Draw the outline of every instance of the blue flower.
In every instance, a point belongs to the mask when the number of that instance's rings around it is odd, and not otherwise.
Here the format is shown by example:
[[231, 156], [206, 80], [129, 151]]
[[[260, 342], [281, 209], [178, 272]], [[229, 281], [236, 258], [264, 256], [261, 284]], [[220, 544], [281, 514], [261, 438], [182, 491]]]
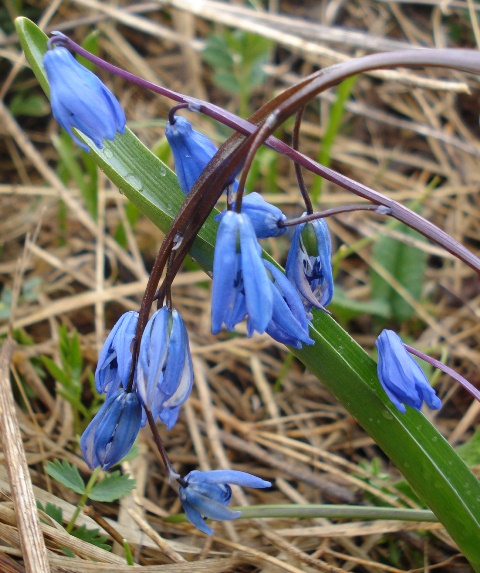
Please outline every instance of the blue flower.
[[217, 334], [221, 329], [224, 322], [229, 331], [248, 314], [248, 336], [252, 335], [254, 330], [263, 333], [272, 318], [273, 304], [273, 295], [269, 279], [265, 268], [262, 263], [261, 250], [248, 216], [230, 211], [223, 216], [218, 229], [214, 256], [213, 275], [212, 308], [212, 333]]
[[317, 308], [325, 308], [331, 301], [334, 289], [331, 262], [331, 241], [328, 226], [324, 218], [297, 225], [287, 259], [286, 268], [286, 274], [289, 280], [293, 283], [300, 294], [305, 300], [305, 305], [308, 310], [313, 306]]
[[121, 386], [126, 387], [128, 383], [132, 364], [131, 346], [136, 330], [138, 319], [138, 312], [130, 311], [121, 316], [110, 332], [101, 350], [95, 374], [95, 382], [96, 388], [99, 393], [104, 393], [108, 390], [109, 395], [113, 393]]
[[174, 116], [175, 124], [167, 123], [165, 130], [165, 134], [173, 153], [175, 165], [175, 169], [181, 189], [187, 195], [204, 169], [217, 151], [215, 144], [206, 136], [194, 130], [188, 120], [181, 116]]
[[280, 342], [300, 349], [303, 344], [311, 345], [315, 343], [309, 336], [309, 325], [304, 307], [301, 299], [297, 291], [287, 278], [284, 273], [269, 261], [261, 259], [271, 278], [271, 285], [273, 296], [273, 309], [272, 318], [267, 327], [266, 331], [271, 337]]
[[[287, 227], [279, 227], [278, 223], [287, 219], [280, 209], [264, 200], [259, 193], [253, 192], [244, 196], [242, 202], [242, 213], [248, 216], [251, 222], [258, 240], [270, 237], [276, 237], [286, 233]], [[227, 212], [226, 210], [215, 216], [215, 220], [219, 222]], [[233, 202], [233, 207], [236, 205]]]
[[142, 408], [139, 398], [135, 392], [127, 392], [123, 389], [119, 389], [113, 394], [107, 397], [106, 401], [87, 427], [81, 438], [80, 444], [85, 461], [91, 470], [99, 466], [105, 471], [120, 461], [128, 452], [132, 446], [138, 434], [142, 420]]
[[180, 406], [186, 401], [191, 392], [193, 381], [193, 370], [186, 327], [180, 315], [175, 309], [170, 310], [165, 306], [154, 313], [147, 324], [142, 337], [136, 376], [137, 391], [145, 407], [151, 411], [154, 418], [160, 417], [161, 421], [165, 423], [169, 430], [176, 422]]
[[383, 330], [376, 342], [378, 353], [378, 364], [377, 369], [380, 382], [383, 388], [392, 402], [401, 413], [406, 413], [405, 404], [420, 410], [424, 401], [431, 409], [439, 409], [442, 405], [434, 390], [430, 385], [423, 371], [406, 349], [397, 334], [390, 330]]
[[95, 75], [79, 63], [67, 49], [62, 47], [54, 47], [45, 53], [43, 61], [50, 86], [50, 96], [53, 115], [60, 125], [66, 130], [76, 143], [88, 152], [90, 148], [75, 136], [72, 128], [76, 128], [81, 132], [93, 140], [97, 147], [102, 148], [103, 144], [103, 138], [113, 140], [117, 132], [124, 133], [126, 121], [125, 115], [119, 103], [113, 95]]
[[239, 517], [242, 512], [230, 510], [227, 506], [231, 500], [232, 490], [228, 483], [244, 487], [259, 488], [271, 487], [271, 483], [248, 473], [234, 470], [219, 470], [204, 472], [193, 470], [183, 480], [186, 485], [182, 485], [179, 489], [180, 499], [188, 520], [205, 534], [213, 534], [214, 532], [205, 522], [204, 518], [219, 520], [231, 520]]

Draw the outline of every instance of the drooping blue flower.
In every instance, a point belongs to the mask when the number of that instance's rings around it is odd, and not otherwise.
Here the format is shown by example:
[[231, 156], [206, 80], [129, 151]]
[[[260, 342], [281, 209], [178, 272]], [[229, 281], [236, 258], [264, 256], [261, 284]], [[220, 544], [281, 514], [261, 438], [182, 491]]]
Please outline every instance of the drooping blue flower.
[[271, 285], [273, 296], [273, 309], [272, 318], [267, 327], [266, 331], [271, 337], [280, 342], [300, 349], [303, 344], [311, 345], [315, 342], [309, 337], [309, 325], [304, 307], [302, 301], [298, 292], [285, 275], [285, 274], [269, 261], [262, 259], [264, 265], [268, 271], [271, 279]]
[[378, 351], [378, 363], [377, 370], [380, 383], [391, 401], [402, 414], [406, 412], [405, 404], [420, 410], [424, 401], [431, 409], [439, 409], [442, 405], [434, 390], [430, 385], [425, 375], [420, 367], [404, 346], [399, 336], [391, 330], [383, 330], [377, 339], [376, 344]]
[[188, 520], [205, 534], [213, 534], [214, 532], [205, 522], [205, 518], [217, 520], [231, 520], [239, 517], [242, 512], [230, 510], [227, 506], [231, 499], [232, 492], [230, 484], [254, 488], [265, 488], [270, 487], [271, 483], [248, 473], [234, 470], [219, 470], [203, 472], [195, 470], [189, 473], [184, 479], [187, 485], [182, 485], [179, 490], [180, 499]]
[[272, 317], [273, 305], [273, 295], [269, 279], [261, 258], [261, 250], [248, 216], [230, 211], [223, 216], [218, 229], [214, 256], [213, 275], [212, 308], [212, 333], [217, 334], [221, 329], [224, 322], [229, 331], [248, 314], [248, 335], [251, 336], [256, 329], [260, 334], [264, 332]]
[[132, 360], [131, 347], [138, 321], [138, 312], [130, 311], [123, 314], [111, 330], [101, 350], [95, 374], [95, 383], [97, 391], [101, 394], [106, 392], [110, 395], [116, 391], [120, 386], [127, 387], [129, 380], [132, 364]]
[[334, 288], [331, 263], [331, 240], [327, 222], [322, 218], [298, 225], [295, 232], [286, 262], [286, 275], [305, 300], [305, 305], [308, 311], [313, 306], [317, 308], [325, 308], [330, 302], [333, 296]]
[[[287, 227], [279, 227], [278, 223], [287, 219], [280, 209], [264, 200], [260, 193], [253, 192], [243, 196], [241, 212], [249, 217], [258, 239], [262, 239], [270, 237], [276, 237], [286, 233]], [[227, 212], [226, 210], [215, 216], [215, 220], [219, 222]], [[233, 207], [236, 205], [233, 202]]]
[[207, 137], [201, 133], [194, 130], [188, 120], [182, 116], [174, 116], [175, 122], [173, 125], [168, 121], [165, 130], [165, 134], [173, 153], [175, 169], [181, 189], [187, 195], [206, 166], [218, 150], [214, 143]]
[[142, 407], [139, 398], [135, 392], [127, 392], [122, 388], [107, 397], [106, 401], [87, 427], [81, 438], [80, 444], [85, 461], [91, 470], [99, 466], [105, 471], [120, 461], [128, 452], [132, 446], [138, 434], [142, 420]]
[[187, 399], [191, 392], [193, 381], [193, 370], [186, 327], [180, 315], [175, 309], [170, 310], [165, 306], [154, 313], [148, 322], [142, 337], [136, 376], [137, 391], [143, 403], [152, 413], [155, 420], [158, 416], [169, 430], [176, 422], [180, 407]]
[[65, 47], [53, 47], [44, 54], [43, 61], [50, 87], [50, 96], [53, 115], [60, 125], [66, 130], [76, 143], [88, 152], [90, 148], [76, 137], [72, 129], [75, 128], [93, 140], [97, 147], [102, 148], [104, 138], [113, 140], [117, 132], [124, 133], [126, 121], [125, 115], [118, 101], [97, 76], [80, 64]]

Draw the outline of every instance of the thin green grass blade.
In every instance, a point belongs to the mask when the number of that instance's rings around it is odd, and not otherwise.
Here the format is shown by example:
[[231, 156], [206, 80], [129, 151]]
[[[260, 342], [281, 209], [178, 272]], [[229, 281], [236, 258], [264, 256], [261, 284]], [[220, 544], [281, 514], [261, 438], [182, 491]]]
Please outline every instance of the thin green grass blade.
[[[331, 165], [331, 150], [338, 132], [341, 126], [342, 119], [344, 115], [344, 110], [345, 104], [352, 92], [358, 76], [352, 76], [341, 82], [337, 87], [337, 96], [335, 101], [331, 107], [328, 123], [321, 143], [321, 147], [317, 161], [321, 164], [327, 167]], [[310, 194], [313, 202], [317, 203], [322, 192], [324, 179], [322, 177], [316, 176], [313, 181], [310, 190]]]
[[[447, 529], [476, 571], [480, 571], [480, 483], [447, 442], [421, 413], [409, 408], [407, 413], [401, 416], [388, 401], [378, 381], [375, 363], [355, 341], [328, 315], [316, 312], [314, 317], [311, 335], [316, 344], [293, 352], [336, 397], [383, 450], [404, 475], [416, 492], [427, 504]], [[167, 231], [184, 198], [177, 184], [175, 175], [127, 129], [125, 134], [116, 138], [113, 142], [106, 142], [103, 151], [92, 147], [91, 154], [100, 167], [128, 198], [161, 229]], [[20, 17], [16, 23], [22, 45], [34, 72], [43, 88], [48, 91], [42, 63], [42, 56], [45, 50], [46, 36], [29, 20]], [[211, 273], [216, 230], [216, 224], [210, 216], [192, 248], [192, 255], [207, 273]]]

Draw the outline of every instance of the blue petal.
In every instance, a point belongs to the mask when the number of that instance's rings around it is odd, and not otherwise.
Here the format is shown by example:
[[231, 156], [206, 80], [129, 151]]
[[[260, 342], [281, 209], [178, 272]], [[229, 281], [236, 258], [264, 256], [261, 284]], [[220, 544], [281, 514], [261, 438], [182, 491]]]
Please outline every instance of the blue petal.
[[95, 374], [95, 384], [96, 388], [99, 393], [105, 393], [107, 387], [111, 390], [112, 383], [116, 390], [120, 383], [127, 384], [130, 372], [132, 360], [131, 353], [131, 345], [135, 332], [138, 319], [138, 312], [130, 311], [121, 316], [110, 332], [101, 350]]
[[215, 247], [213, 271], [212, 310], [212, 333], [216, 334], [220, 331], [231, 306], [232, 293], [235, 293], [235, 282], [238, 272], [237, 266], [239, 261], [236, 254], [237, 248], [237, 240], [239, 221], [239, 216], [235, 213], [231, 211], [225, 215], [220, 224], [217, 233], [217, 239]]
[[243, 215], [238, 215], [240, 222], [239, 228], [240, 232], [241, 266], [242, 268], [246, 307], [251, 328], [262, 334], [271, 320], [273, 308], [273, 295], [271, 289], [270, 282], [261, 258], [261, 250], [256, 238], [253, 228], [247, 216]]
[[95, 438], [98, 427], [110, 405], [111, 400], [107, 400], [91, 421], [81, 436], [80, 444], [83, 456], [89, 468], [92, 470], [100, 465], [100, 463], [95, 453]]
[[152, 406], [158, 387], [162, 386], [168, 349], [168, 328], [169, 312], [166, 306], [156, 311], [149, 320], [143, 333], [140, 346], [139, 359], [137, 369], [137, 390], [143, 402], [148, 409], [152, 409]]
[[193, 507], [188, 501], [185, 488], [180, 487], [179, 493], [181, 502], [187, 518], [191, 523], [201, 531], [209, 535], [214, 535], [214, 530], [207, 525], [198, 510]]
[[120, 326], [112, 342], [112, 346], [117, 356], [118, 370], [119, 377], [124, 387], [128, 384], [132, 365], [132, 344], [135, 334], [138, 321], [138, 312], [130, 311], [122, 315]]
[[[163, 406], [166, 408], [176, 408], [184, 403], [190, 395], [193, 383], [193, 368], [190, 351], [187, 331], [184, 323], [180, 316], [177, 312], [179, 327], [182, 332], [182, 340], [183, 368], [177, 381], [174, 393], [164, 402]], [[175, 309], [173, 312], [176, 313]]]
[[196, 510], [201, 516], [216, 520], [232, 520], [238, 518], [241, 514], [241, 512], [232, 510], [218, 502], [203, 495], [189, 486], [185, 488], [182, 488], [188, 504]]
[[162, 408], [161, 412], [159, 416], [160, 419], [165, 425], [168, 431], [173, 428], [177, 421], [180, 409], [179, 405], [178, 407], [168, 407]]
[[96, 430], [94, 442], [95, 444], [95, 454], [101, 468], [106, 470], [120, 461], [128, 452], [132, 446], [138, 434], [142, 419], [142, 408], [138, 397], [135, 392], [131, 392], [127, 393], [123, 390], [119, 390], [116, 396], [112, 398], [107, 409]]
[[186, 330], [183, 326], [183, 322], [177, 311], [173, 310], [170, 314], [169, 321], [171, 324], [171, 328], [168, 340], [168, 356], [165, 367], [164, 378], [162, 385], [162, 390], [168, 398], [174, 395], [179, 385], [184, 368], [186, 355], [185, 351], [188, 340], [186, 336]]
[[[231, 299], [232, 300], [226, 313], [224, 319], [226, 330], [233, 331], [236, 325], [245, 319], [247, 312], [244, 289], [244, 285], [240, 269], [237, 275], [237, 279], [238, 285], [232, 290]], [[241, 260], [240, 255], [237, 254], [237, 265], [239, 269], [241, 266]]]
[[297, 291], [283, 273], [274, 265], [267, 260], [263, 260], [264, 265], [272, 276], [273, 310], [272, 319], [268, 326], [267, 331], [272, 337], [278, 340], [276, 336], [278, 334], [281, 342], [285, 342], [285, 338], [284, 334], [295, 343], [288, 342], [288, 344], [298, 347], [296, 342], [301, 342], [305, 344], [314, 344], [314, 342], [309, 336], [309, 326], [304, 307], [299, 295]]
[[194, 490], [202, 495], [219, 503], [224, 506], [226, 506], [230, 503], [232, 495], [232, 489], [228, 484], [224, 483], [216, 484], [210, 483], [189, 481], [185, 479], [189, 486], [189, 488]]
[[271, 487], [271, 483], [249, 473], [240, 471], [227, 469], [228, 470], [216, 470], [201, 472], [203, 471], [193, 470], [183, 479], [189, 483], [196, 484], [200, 483], [221, 484], [227, 483], [244, 487], [261, 488]]

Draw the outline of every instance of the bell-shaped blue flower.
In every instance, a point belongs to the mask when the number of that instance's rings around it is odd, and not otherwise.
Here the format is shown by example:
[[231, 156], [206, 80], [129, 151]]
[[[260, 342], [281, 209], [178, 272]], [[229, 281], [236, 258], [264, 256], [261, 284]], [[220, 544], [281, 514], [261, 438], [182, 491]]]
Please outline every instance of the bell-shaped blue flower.
[[405, 404], [419, 410], [420, 410], [424, 401], [431, 409], [439, 409], [442, 405], [434, 390], [430, 385], [424, 373], [413, 357], [409, 354], [398, 335], [390, 330], [383, 330], [376, 342], [378, 353], [378, 362], [377, 371], [380, 382], [388, 397], [401, 413], [406, 413]]
[[272, 318], [273, 304], [273, 295], [269, 279], [261, 257], [261, 250], [248, 216], [230, 211], [223, 216], [218, 229], [214, 256], [213, 275], [212, 308], [212, 333], [217, 334], [221, 329], [224, 322], [229, 331], [248, 314], [248, 336], [252, 335], [254, 330], [263, 333]]
[[44, 54], [43, 61], [50, 87], [50, 96], [53, 115], [60, 125], [67, 131], [74, 141], [88, 152], [90, 148], [75, 136], [73, 129], [74, 127], [94, 141], [97, 147], [102, 148], [104, 138], [113, 140], [117, 132], [124, 133], [126, 121], [125, 115], [118, 101], [97, 76], [80, 64], [65, 47], [53, 47]]
[[303, 344], [311, 345], [315, 343], [309, 336], [309, 325], [304, 307], [301, 298], [297, 291], [287, 278], [284, 273], [269, 261], [261, 259], [271, 278], [271, 285], [273, 296], [273, 309], [272, 318], [267, 327], [266, 331], [271, 337], [280, 342], [300, 349]]
[[97, 391], [102, 394], [108, 390], [109, 395], [115, 392], [120, 386], [127, 387], [132, 365], [131, 345], [135, 334], [138, 320], [138, 312], [130, 311], [123, 314], [111, 330], [101, 350], [95, 374], [95, 383]]
[[[253, 192], [244, 196], [242, 202], [242, 213], [248, 215], [258, 239], [280, 236], [286, 232], [287, 227], [280, 227], [278, 223], [287, 219], [280, 209], [264, 200], [260, 193]], [[219, 222], [227, 212], [226, 210], [215, 216], [215, 221]], [[231, 206], [235, 208], [235, 203]]]
[[87, 427], [81, 438], [80, 444], [85, 461], [91, 470], [99, 466], [105, 471], [120, 461], [128, 452], [132, 446], [138, 434], [142, 420], [142, 407], [139, 398], [135, 392], [127, 392], [123, 389], [119, 389], [113, 394], [107, 397], [106, 401]]
[[213, 534], [214, 532], [205, 522], [205, 518], [217, 520], [231, 520], [239, 517], [242, 512], [230, 510], [227, 506], [231, 499], [232, 492], [230, 484], [254, 488], [265, 488], [270, 487], [271, 483], [248, 473], [234, 470], [219, 470], [203, 472], [195, 470], [189, 473], [183, 480], [186, 485], [182, 485], [179, 489], [180, 499], [188, 520], [205, 534]]
[[324, 218], [300, 224], [296, 228], [286, 263], [286, 275], [305, 300], [304, 304], [309, 311], [312, 306], [318, 308], [325, 308], [330, 302], [333, 296], [334, 289], [331, 262], [331, 242], [329, 230]]
[[206, 166], [218, 150], [214, 143], [207, 137], [201, 133], [194, 130], [188, 120], [182, 116], [174, 116], [175, 123], [166, 122], [165, 134], [173, 153], [175, 169], [181, 189], [187, 195]]
[[190, 394], [193, 382], [193, 370], [186, 327], [180, 315], [175, 309], [170, 310], [166, 307], [162, 307], [153, 314], [146, 326], [141, 341], [136, 380], [136, 389], [145, 407], [151, 411], [154, 418], [160, 417], [161, 421], [165, 423], [169, 430], [176, 422], [180, 406], [186, 401]]

